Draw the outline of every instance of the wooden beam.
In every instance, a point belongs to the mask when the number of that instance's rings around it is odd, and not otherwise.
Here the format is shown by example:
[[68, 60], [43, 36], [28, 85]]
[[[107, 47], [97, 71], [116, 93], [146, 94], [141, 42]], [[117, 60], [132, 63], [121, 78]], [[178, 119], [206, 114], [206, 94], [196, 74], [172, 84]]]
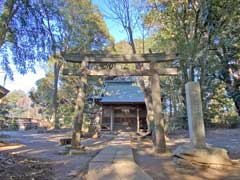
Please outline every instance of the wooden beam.
[[115, 110], [120, 110], [125, 109], [136, 110], [136, 107], [124, 106], [116, 107], [116, 106], [112, 108]]
[[102, 124], [104, 112], [104, 108], [102, 106], [100, 107], [101, 113], [100, 126], [100, 132], [102, 129]]
[[67, 62], [80, 63], [85, 60], [86, 61], [87, 61], [90, 63], [142, 63], [157, 62], [159, 63], [172, 61], [176, 59], [176, 54], [155, 53], [153, 54], [141, 54], [121, 55], [105, 55], [87, 54], [83, 55], [78, 53], [71, 53], [67, 54], [62, 55]]
[[114, 110], [111, 106], [111, 111], [110, 124], [110, 131], [113, 131], [114, 121]]
[[141, 132], [140, 131], [140, 118], [139, 113], [139, 109], [138, 107], [136, 113], [137, 111], [137, 133]]
[[[125, 69], [119, 69], [113, 68], [115, 69], [103, 70], [86, 70], [86, 74], [90, 76], [152, 76], [153, 74], [157, 74], [160, 76], [173, 76], [178, 75], [178, 71], [177, 68], [166, 68], [152, 69], [154, 70], [148, 69], [137, 69], [133, 70]], [[77, 76], [81, 76], [83, 73], [83, 71], [79, 70], [76, 71], [71, 69], [63, 69], [62, 74], [64, 75]]]

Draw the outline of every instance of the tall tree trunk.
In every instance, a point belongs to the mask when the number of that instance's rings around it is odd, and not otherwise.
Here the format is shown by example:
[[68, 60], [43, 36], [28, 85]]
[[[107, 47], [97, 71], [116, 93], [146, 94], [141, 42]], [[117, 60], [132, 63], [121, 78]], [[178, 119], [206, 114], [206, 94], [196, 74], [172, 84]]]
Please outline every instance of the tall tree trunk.
[[240, 117], [240, 101], [238, 97], [238, 100], [234, 101], [237, 112], [239, 117]]
[[[201, 95], [202, 103], [203, 111], [204, 112], [206, 112], [207, 104], [205, 101], [207, 100], [205, 99], [204, 98], [205, 90], [204, 86], [205, 88], [206, 78], [206, 73], [205, 68], [206, 70], [206, 64], [208, 56], [208, 49], [207, 49], [204, 57], [200, 63], [201, 70], [200, 79], [200, 83]], [[203, 114], [204, 117], [204, 113]]]
[[83, 115], [85, 99], [86, 95], [87, 83], [87, 75], [88, 74], [84, 73], [84, 69], [85, 71], [87, 67], [87, 62], [82, 62], [82, 64], [81, 68], [83, 71], [83, 73], [80, 79], [79, 87], [77, 89], [77, 98], [75, 108], [74, 122], [73, 126], [72, 141], [72, 147], [76, 147], [80, 146], [81, 138], [81, 133], [83, 121]]
[[58, 106], [57, 99], [58, 87], [59, 75], [62, 64], [59, 62], [55, 62], [54, 65], [54, 87], [52, 99], [53, 109], [53, 113], [52, 115], [54, 119], [54, 125], [55, 129], [60, 129], [60, 124], [58, 114]]
[[152, 99], [151, 89], [149, 87], [145, 87], [144, 82], [141, 78], [139, 81], [139, 83], [141, 88], [144, 94], [144, 100], [146, 107], [147, 112], [146, 119], [148, 128], [147, 126], [147, 132], [149, 133], [153, 132], [154, 128], [154, 121], [153, 114]]
[[133, 54], [134, 54], [138, 53], [136, 52], [136, 48], [133, 36], [132, 29], [131, 27], [128, 27], [128, 31], [129, 35], [130, 45], [132, 49]]
[[189, 81], [194, 81], [194, 67], [191, 63], [189, 66], [189, 72], [188, 81], [191, 82]]
[[[144, 94], [144, 99], [147, 111], [147, 115], [146, 117], [148, 132], [149, 133], [153, 131], [153, 117], [152, 102], [151, 91], [150, 87], [146, 87], [144, 81], [145, 80], [141, 77], [142, 78], [138, 78], [138, 81], [142, 90]], [[132, 53], [135, 54], [136, 54], [136, 48], [133, 36], [133, 34], [131, 26], [129, 25], [128, 29], [127, 27], [127, 32], [129, 35], [129, 43], [132, 49]], [[140, 69], [141, 67], [141, 65], [140, 64], [136, 64], [136, 68]]]
[[44, 8], [45, 13], [47, 20], [47, 26], [50, 36], [52, 44], [51, 48], [53, 53], [54, 65], [54, 87], [52, 99], [52, 103], [53, 109], [52, 116], [54, 120], [54, 125], [55, 129], [59, 129], [60, 127], [60, 125], [58, 116], [57, 112], [58, 114], [58, 105], [57, 98], [58, 88], [59, 74], [62, 64], [62, 63], [57, 55], [57, 43], [54, 36], [53, 31], [55, 30], [52, 30], [50, 17], [49, 13], [45, 7]]
[[[151, 88], [149, 87], [145, 87], [144, 79], [143, 78], [139, 78], [138, 81], [142, 90], [143, 90], [144, 95], [144, 99], [147, 111], [147, 115], [146, 119], [148, 127], [148, 131], [149, 133], [153, 131], [153, 111], [152, 107], [153, 107], [152, 103], [151, 92]], [[129, 39], [129, 43], [132, 49], [132, 53], [135, 54], [137, 53], [136, 48], [136, 46], [134, 40], [132, 26], [130, 17], [129, 6], [126, 6], [126, 16], [127, 22], [128, 22], [126, 26], [123, 25], [124, 28], [127, 34]], [[140, 69], [141, 68], [141, 64], [136, 64], [136, 68]], [[127, 3], [129, 3], [128, 1]]]
[[238, 115], [240, 118], [240, 100], [234, 102], [237, 110]]
[[147, 130], [148, 133], [152, 133], [154, 130], [154, 114], [152, 104], [152, 99], [151, 94], [148, 94], [147, 97], [147, 101], [145, 101], [146, 106], [147, 110], [147, 127], [148, 125]]
[[173, 115], [173, 108], [172, 95], [173, 97], [172, 92], [170, 92], [169, 101], [169, 112], [170, 110], [169, 116], [172, 117]]
[[176, 96], [178, 95], [174, 94], [172, 96], [173, 110], [173, 116], [176, 117], [177, 111], [177, 97]]

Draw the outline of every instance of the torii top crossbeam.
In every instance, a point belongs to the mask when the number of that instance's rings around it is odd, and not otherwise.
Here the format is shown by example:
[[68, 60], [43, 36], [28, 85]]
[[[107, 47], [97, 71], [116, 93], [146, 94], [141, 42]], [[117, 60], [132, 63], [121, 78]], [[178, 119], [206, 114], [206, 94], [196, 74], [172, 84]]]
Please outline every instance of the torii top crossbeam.
[[121, 55], [116, 55], [102, 54], [96, 55], [98, 54], [83, 54], [85, 55], [78, 53], [69, 53], [63, 55], [64, 58], [67, 62], [80, 63], [83, 61], [86, 61], [90, 63], [148, 63], [153, 62], [157, 63], [170, 62], [175, 60], [176, 58], [176, 54], [155, 53], [151, 54], [141, 54]]

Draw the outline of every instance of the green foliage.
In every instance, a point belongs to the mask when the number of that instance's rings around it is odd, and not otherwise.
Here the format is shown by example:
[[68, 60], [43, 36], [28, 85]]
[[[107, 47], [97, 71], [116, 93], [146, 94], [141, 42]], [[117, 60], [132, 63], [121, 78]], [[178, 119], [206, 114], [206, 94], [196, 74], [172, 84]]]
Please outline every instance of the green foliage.
[[234, 120], [237, 119], [237, 113], [236, 113], [234, 108], [234, 104], [233, 100], [228, 97], [224, 83], [220, 82], [219, 82], [215, 89], [212, 97], [208, 104], [208, 107], [206, 112], [205, 113], [205, 119], [207, 120], [206, 124], [207, 122], [211, 127], [211, 124], [218, 124], [219, 126], [224, 125], [232, 127], [231, 126], [233, 125], [230, 125], [238, 122]]
[[30, 91], [30, 97], [35, 104], [39, 106], [39, 113], [41, 114], [42, 118], [45, 118], [50, 119], [51, 117], [51, 112], [52, 108], [51, 104], [53, 92], [53, 74], [51, 73], [47, 73], [45, 78], [40, 79], [36, 82], [37, 88], [36, 90], [34, 89]]
[[90, 51], [94, 50], [98, 51], [103, 49], [102, 44], [107, 45], [111, 43], [112, 39], [97, 7], [93, 6], [90, 0], [66, 0], [26, 0], [3, 0], [2, 4], [2, 8], [0, 12], [0, 68], [7, 72], [9, 77], [13, 79], [13, 73], [10, 64], [14, 64], [18, 71], [23, 74], [30, 70], [34, 71], [34, 66], [37, 61], [48, 60], [48, 57], [59, 52], [65, 52], [70, 49], [80, 52], [81, 51]]
[[225, 1], [212, 0], [210, 1], [203, 1], [205, 5], [204, 8], [206, 15], [204, 19], [204, 23], [207, 28], [212, 34], [212, 43], [211, 47], [213, 51], [211, 54], [216, 63], [212, 66], [215, 67], [214, 73], [216, 78], [222, 81], [226, 84], [226, 90], [229, 96], [234, 102], [237, 112], [240, 117], [240, 80], [238, 70], [239, 72], [240, 42], [240, 38], [239, 34], [240, 26], [239, 27], [240, 19], [240, 15], [239, 11], [240, 5], [240, 0], [234, 1], [235, 0]]
[[[106, 50], [112, 54], [132, 54], [132, 49], [128, 42], [126, 41], [122, 41], [115, 43], [113, 46], [111, 45], [107, 47], [106, 46]], [[142, 40], [138, 39], [135, 39], [134, 41], [137, 54], [139, 54], [143, 53], [144, 48], [147, 49], [148, 49], [151, 47], [147, 42], [146, 44], [147, 39], [146, 41], [145, 39], [145, 45], [143, 49], [143, 44]]]
[[[51, 52], [51, 44], [50, 35], [45, 25], [45, 16], [43, 12], [44, 6], [45, 8], [46, 1], [20, 0], [3, 0], [3, 8], [0, 14], [0, 63], [0, 68], [6, 71], [9, 77], [13, 79], [13, 73], [10, 64], [14, 64], [16, 68], [20, 73], [25, 74], [29, 70], [34, 71], [34, 66], [37, 61], [47, 60], [48, 56]], [[51, 16], [56, 18], [57, 14], [55, 10], [51, 9]]]
[[30, 103], [28, 98], [26, 94], [22, 91], [18, 90], [19, 91], [14, 91], [10, 92], [6, 97], [5, 95], [2, 106], [4, 106], [5, 112], [1, 115], [5, 116], [6, 115], [12, 117], [19, 117], [24, 116], [25, 113], [24, 113], [28, 107], [29, 103]]
[[[178, 57], [172, 66], [179, 69], [179, 77], [171, 78], [162, 78], [161, 85], [163, 90], [162, 94], [164, 102], [163, 106], [165, 111], [175, 121], [173, 126], [187, 128], [184, 84], [189, 81], [200, 81], [203, 104], [204, 118], [207, 125], [215, 123], [222, 124], [233, 128], [239, 123], [240, 109], [240, 77], [239, 73], [240, 43], [240, 0], [204, 0], [184, 1], [168, 0], [170, 1], [152, 0], [147, 1], [147, 5], [139, 6], [140, 1], [124, 1], [129, 7], [124, 12], [119, 1], [108, 1], [110, 6], [116, 10], [112, 15], [122, 15], [116, 18], [122, 25], [129, 37], [128, 42], [123, 41], [115, 44], [115, 51], [112, 47], [113, 39], [110, 35], [98, 7], [92, 5], [90, 0], [68, 0], [52, 1], [46, 0], [40, 1], [4, 0], [0, 17], [0, 58], [2, 68], [12, 76], [9, 57], [12, 56], [18, 71], [25, 73], [28, 68], [33, 68], [36, 60], [47, 59], [57, 65], [59, 71], [47, 73], [46, 77], [37, 81], [37, 89], [30, 93], [31, 98], [37, 106], [42, 117], [50, 119], [52, 112], [52, 98], [59, 84], [58, 100], [58, 115], [67, 123], [72, 122], [75, 103], [75, 97], [77, 96], [76, 87], [79, 83], [79, 79], [74, 77], [60, 77], [58, 84], [56, 80], [62, 66], [74, 67], [78, 69], [79, 65], [65, 64], [62, 60], [61, 53], [73, 52], [84, 53], [100, 53], [105, 52], [129, 54], [133, 52], [141, 53], [150, 48], [155, 52], [178, 53]], [[11, 114], [13, 108], [15, 115], [24, 113], [26, 96], [17, 92], [9, 95], [7, 103], [2, 105], [1, 112], [5, 116]], [[134, 22], [140, 22], [141, 26], [151, 28], [153, 34], [146, 38], [143, 33], [144, 40], [134, 39], [136, 27]], [[99, 87], [102, 81], [95, 78], [89, 78], [90, 85], [88, 90], [89, 94], [97, 95], [101, 93]], [[91, 117], [89, 112], [98, 107], [86, 104], [85, 118], [87, 122]], [[131, 2], [138, 2], [136, 6]], [[131, 17], [126, 16], [129, 11]]]
[[103, 50], [103, 47], [112, 44], [113, 39], [110, 35], [105, 23], [99, 10], [96, 6], [92, 5], [89, 0], [75, 1], [77, 0], [69, 0], [65, 2], [65, 6], [61, 9], [61, 13], [63, 17], [64, 22], [65, 38], [64, 47], [67, 48], [65, 51], [82, 52], [90, 52], [94, 51], [98, 52]]
[[3, 120], [5, 125], [10, 129], [16, 130], [18, 127], [16, 123], [16, 120], [20, 118], [30, 118], [39, 119], [41, 118], [38, 112], [39, 110], [39, 108], [38, 107], [33, 105], [33, 103], [26, 93], [20, 90], [17, 90], [10, 92], [8, 95], [3, 98], [1, 103], [0, 106], [0, 120]]
[[[174, 118], [178, 114], [183, 114], [184, 108], [178, 108], [186, 105], [185, 96], [184, 84], [189, 81], [200, 81], [203, 104], [203, 110], [205, 113], [206, 124], [217, 118], [220, 124], [230, 123], [229, 117], [235, 117], [237, 112], [239, 117], [240, 102], [239, 61], [239, 45], [240, 41], [239, 34], [240, 15], [239, 11], [240, 5], [240, 0], [221, 1], [217, 0], [203, 1], [198, 0], [194, 1], [176, 1], [172, 0], [168, 1], [150, 1], [147, 3], [152, 7], [145, 18], [145, 23], [154, 25], [157, 30], [152, 36], [153, 45], [152, 49], [156, 52], [178, 52], [178, 58], [175, 64], [179, 69], [178, 83], [172, 84], [172, 91], [168, 88], [162, 88], [168, 103], [171, 100], [177, 99], [176, 105], [173, 105], [177, 111], [173, 113]], [[171, 84], [168, 79], [164, 79], [163, 84], [167, 85]], [[168, 95], [169, 92], [174, 94]], [[174, 91], [174, 89], [179, 91]], [[170, 106], [166, 103], [168, 107]]]

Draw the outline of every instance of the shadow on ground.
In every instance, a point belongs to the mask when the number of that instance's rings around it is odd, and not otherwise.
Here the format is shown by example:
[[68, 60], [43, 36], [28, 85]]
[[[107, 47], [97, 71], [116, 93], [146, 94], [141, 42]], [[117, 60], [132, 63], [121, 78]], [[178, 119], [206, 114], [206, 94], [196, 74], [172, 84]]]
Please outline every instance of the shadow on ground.
[[30, 158], [36, 158], [44, 161], [48, 161], [51, 166], [54, 175], [54, 179], [62, 179], [66, 180], [71, 179], [84, 179], [86, 172], [87, 174], [88, 165], [89, 161], [101, 150], [108, 141], [113, 138], [106, 136], [96, 139], [82, 139], [82, 145], [88, 147], [86, 151], [80, 155], [65, 155], [61, 153], [65, 150], [65, 146], [60, 146], [59, 141], [60, 138], [67, 137], [71, 136], [71, 131], [66, 131], [55, 133], [54, 132], [48, 133], [42, 133], [40, 134], [33, 130], [30, 131], [5, 131], [0, 132], [0, 134], [4, 134], [5, 138], [1, 138], [4, 142], [11, 143], [10, 145], [0, 146], [0, 152], [7, 153], [19, 156]]
[[[143, 170], [157, 180], [240, 180], [240, 164], [239, 162], [231, 166], [226, 166], [222, 169], [204, 168], [195, 167], [195, 168], [187, 166], [181, 167], [177, 166], [173, 161], [172, 154], [170, 153], [173, 150], [178, 146], [185, 143], [189, 143], [187, 132], [177, 132], [179, 133], [169, 134], [168, 149], [169, 147], [170, 152], [165, 154], [161, 155], [155, 155], [152, 151], [152, 145], [151, 140], [147, 139], [139, 141], [135, 139], [132, 141], [133, 143], [135, 158], [136, 161]], [[231, 158], [234, 159], [240, 159], [240, 129], [235, 129], [229, 130], [209, 130], [207, 133], [207, 140], [208, 144], [209, 144], [227, 149]]]

